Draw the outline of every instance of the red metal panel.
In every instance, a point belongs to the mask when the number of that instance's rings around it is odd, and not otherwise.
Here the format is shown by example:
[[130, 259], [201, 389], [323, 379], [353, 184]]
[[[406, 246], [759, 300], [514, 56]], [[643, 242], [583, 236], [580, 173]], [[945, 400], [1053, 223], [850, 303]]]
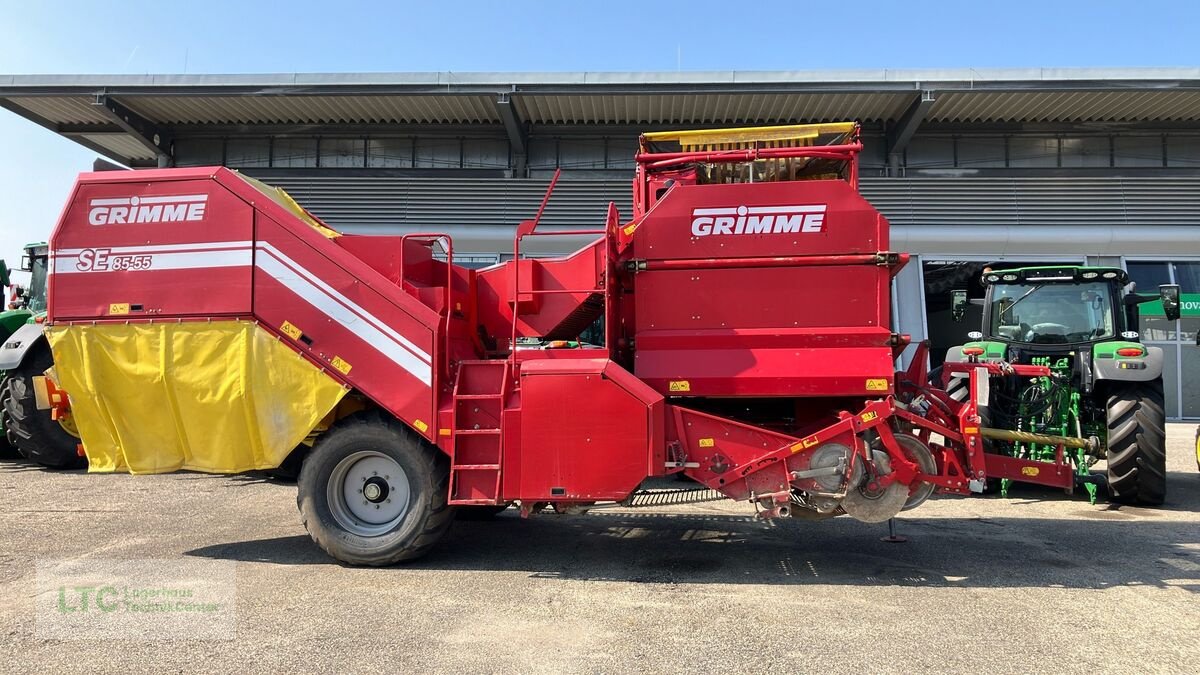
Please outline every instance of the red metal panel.
[[285, 227], [260, 214], [255, 255], [255, 315], [272, 330], [288, 335], [282, 327], [287, 322], [303, 333], [302, 338], [286, 337], [293, 345], [328, 366], [330, 373], [348, 382], [428, 438], [436, 438], [433, 354], [437, 317], [361, 261], [320, 236], [315, 241], [320, 247], [304, 240], [311, 228]]
[[639, 273], [636, 280], [637, 304], [637, 325], [640, 330], [669, 329], [787, 328], [853, 326], [887, 326], [887, 316], [880, 307], [887, 304], [886, 286], [881, 295], [880, 278], [889, 279], [886, 268], [862, 265], [850, 267], [766, 268], [740, 270], [666, 271]]
[[[647, 260], [681, 258], [697, 259], [760, 256], [781, 256], [832, 253], [875, 253], [888, 248], [887, 221], [846, 182], [837, 180], [745, 184], [677, 186], [648, 213], [634, 235], [634, 257]], [[761, 234], [748, 233], [768, 226], [771, 231]]]
[[216, 316], [245, 315], [250, 312], [251, 250], [253, 208], [209, 179], [188, 173], [173, 180], [111, 182], [94, 180], [95, 174], [84, 174], [51, 239], [52, 275], [49, 297], [53, 320], [89, 319], [110, 316], [131, 319], [170, 316]]
[[651, 429], [653, 418], [648, 404], [603, 374], [610, 363], [605, 359], [526, 361], [522, 364], [520, 381], [521, 395], [520, 446], [505, 448], [505, 471], [513, 473], [517, 492], [504, 494], [507, 499], [587, 501], [624, 499], [648, 474], [646, 461], [653, 453], [652, 435], [661, 435], [661, 431]]
[[893, 389], [894, 365], [890, 347], [826, 348], [818, 349], [766, 348], [744, 349], [638, 349], [635, 370], [638, 377], [660, 392], [673, 396], [839, 396], [878, 397], [886, 395]]

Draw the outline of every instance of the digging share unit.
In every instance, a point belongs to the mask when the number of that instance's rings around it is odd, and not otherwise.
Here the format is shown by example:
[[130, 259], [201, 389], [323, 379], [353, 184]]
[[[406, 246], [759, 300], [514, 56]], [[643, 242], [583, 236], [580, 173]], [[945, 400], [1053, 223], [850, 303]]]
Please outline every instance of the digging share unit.
[[[93, 470], [236, 472], [277, 467], [298, 446], [311, 446], [299, 478], [298, 505], [312, 538], [333, 556], [348, 563], [378, 565], [419, 557], [444, 533], [456, 509], [578, 512], [601, 505], [651, 500], [639, 487], [647, 478], [682, 473], [708, 490], [755, 504], [763, 517], [800, 516], [816, 519], [845, 514], [865, 522], [883, 522], [938, 490], [966, 494], [990, 476], [1018, 477], [1032, 461], [1009, 456], [989, 474], [974, 399], [958, 401], [927, 385], [924, 373], [896, 374], [892, 364], [909, 339], [890, 330], [890, 280], [909, 258], [889, 249], [888, 222], [857, 192], [858, 127], [846, 123], [643, 135], [637, 159], [632, 218], [623, 218], [613, 206], [593, 231], [555, 231], [539, 225], [543, 209], [516, 229], [513, 260], [479, 271], [455, 265], [451, 238], [439, 233], [374, 236], [338, 234], [278, 191], [221, 167], [84, 174], [54, 234], [48, 336]], [[530, 238], [593, 234], [594, 242], [563, 258], [523, 259], [521, 245]], [[604, 337], [582, 342], [588, 329]]]

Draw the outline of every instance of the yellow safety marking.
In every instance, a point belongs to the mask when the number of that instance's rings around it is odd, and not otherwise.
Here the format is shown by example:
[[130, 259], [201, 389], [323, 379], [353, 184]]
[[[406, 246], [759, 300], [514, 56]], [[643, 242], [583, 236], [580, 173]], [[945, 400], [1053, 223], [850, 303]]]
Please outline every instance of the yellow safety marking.
[[713, 438], [699, 438], [698, 443], [699, 447], [704, 448], [709, 448], [714, 447], [715, 442]]
[[299, 340], [302, 334], [301, 330], [293, 324], [288, 321], [284, 321], [280, 328], [281, 332], [288, 336], [294, 340]]
[[809, 139], [823, 134], [848, 133], [854, 129], [855, 122], [841, 122], [837, 123], [734, 128], [730, 129], [673, 131], [644, 133], [643, 137], [649, 141], [677, 141], [686, 145], [747, 143], [757, 141]]
[[979, 427], [963, 427], [963, 434], [977, 434], [979, 431]]
[[130, 303], [113, 303], [109, 305], [109, 315], [125, 315], [130, 313]]
[[1022, 468], [1021, 473], [1026, 476], [1035, 477], [1039, 475], [1040, 471], [1039, 467], [1033, 467], [1027, 466]]
[[690, 392], [690, 382], [685, 380], [681, 381], [669, 381], [669, 391], [674, 392]]
[[888, 388], [888, 383], [886, 379], [882, 378], [872, 378], [866, 380], [866, 390], [871, 391], [886, 391]]
[[627, 236], [631, 236], [636, 230], [638, 226], [638, 223], [632, 223], [623, 229], [623, 233]]
[[414, 419], [413, 426], [417, 428], [421, 433], [426, 433], [428, 429], [428, 424], [419, 419]]
[[875, 411], [869, 411], [864, 413], [860, 417], [863, 422], [869, 422], [877, 419], [878, 415]]
[[439, 435], [442, 436], [450, 436], [453, 434], [452, 433], [451, 429], [447, 428], [442, 428], [440, 429], [439, 430]]
[[351, 364], [350, 364], [338, 356], [334, 356], [331, 362], [332, 366], [343, 374], [348, 374], [352, 368]]
[[792, 453], [796, 453], [808, 448], [815, 446], [818, 442], [816, 436], [810, 436], [790, 446]]

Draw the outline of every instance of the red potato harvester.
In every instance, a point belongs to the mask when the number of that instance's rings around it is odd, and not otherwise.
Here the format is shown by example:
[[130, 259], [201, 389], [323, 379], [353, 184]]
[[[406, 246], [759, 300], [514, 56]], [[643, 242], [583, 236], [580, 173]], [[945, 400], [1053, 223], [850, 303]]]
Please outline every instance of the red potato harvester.
[[[278, 190], [221, 167], [84, 174], [53, 236], [48, 337], [93, 471], [163, 472], [182, 469], [228, 473], [278, 467], [298, 445], [307, 454], [299, 480], [299, 507], [310, 534], [331, 556], [352, 564], [383, 565], [420, 556], [443, 534], [456, 509], [578, 512], [606, 505], [692, 501], [699, 493], [752, 502], [762, 517], [847, 515], [865, 522], [883, 522], [937, 492], [981, 491], [986, 474], [975, 399], [959, 402], [925, 385], [923, 350], [910, 373], [895, 373], [894, 360], [910, 340], [891, 331], [891, 280], [909, 257], [889, 249], [889, 224], [857, 191], [858, 126], [837, 124], [644, 134], [637, 157], [632, 218], [623, 219], [612, 205], [601, 228], [557, 231], [538, 227], [554, 183], [536, 216], [516, 229], [513, 260], [479, 271], [455, 265], [452, 239], [442, 233], [375, 236], [337, 234]], [[524, 239], [584, 234], [596, 240], [564, 258], [522, 259]], [[641, 489], [644, 480], [680, 473], [701, 485], [667, 494]]]

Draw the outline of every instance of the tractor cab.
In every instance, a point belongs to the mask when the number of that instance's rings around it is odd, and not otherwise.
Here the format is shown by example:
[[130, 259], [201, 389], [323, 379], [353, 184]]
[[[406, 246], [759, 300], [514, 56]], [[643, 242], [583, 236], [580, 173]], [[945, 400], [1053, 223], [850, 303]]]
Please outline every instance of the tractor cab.
[[[982, 360], [1013, 359], [1022, 354], [1032, 357], [1074, 352], [1104, 343], [1137, 341], [1138, 307], [1143, 302], [1161, 300], [1169, 318], [1178, 313], [1179, 289], [1173, 285], [1162, 286], [1156, 296], [1124, 291], [1130, 282], [1126, 272], [1118, 268], [1082, 267], [1030, 267], [1026, 268], [985, 272], [982, 280], [986, 289], [982, 330], [970, 336], [977, 341], [964, 346], [965, 354], [980, 356]], [[957, 293], [954, 299], [956, 318], [961, 318], [966, 294]], [[983, 352], [975, 353], [982, 346]]]

